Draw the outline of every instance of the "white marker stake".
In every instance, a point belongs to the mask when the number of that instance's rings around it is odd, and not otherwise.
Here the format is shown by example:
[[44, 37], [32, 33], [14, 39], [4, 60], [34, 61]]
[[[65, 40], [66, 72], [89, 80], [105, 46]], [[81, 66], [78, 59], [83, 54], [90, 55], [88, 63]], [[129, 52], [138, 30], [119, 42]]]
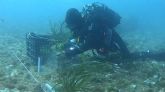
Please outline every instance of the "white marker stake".
[[38, 57], [38, 73], [40, 73], [40, 64], [41, 66], [40, 62], [41, 64], [41, 59], [42, 58]]

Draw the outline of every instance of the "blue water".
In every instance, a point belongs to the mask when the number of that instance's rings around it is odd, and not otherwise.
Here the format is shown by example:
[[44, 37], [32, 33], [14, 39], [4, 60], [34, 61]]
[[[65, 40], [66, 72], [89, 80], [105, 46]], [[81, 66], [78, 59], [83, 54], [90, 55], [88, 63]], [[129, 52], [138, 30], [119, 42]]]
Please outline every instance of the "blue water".
[[[101, 2], [107, 5], [121, 15], [123, 19], [122, 21], [126, 21], [126, 23], [131, 24], [138, 24], [139, 29], [143, 27], [151, 28], [151, 29], [155, 28], [155, 29], [164, 31], [165, 17], [165, 11], [164, 13], [165, 7], [165, 1], [163, 0], [0, 0], [0, 25], [1, 29], [0, 31], [4, 30], [7, 31], [20, 31], [25, 32], [29, 31], [40, 32], [47, 32], [49, 29], [49, 21], [60, 22], [64, 20], [66, 10], [69, 8], [74, 7], [80, 9], [80, 11], [83, 6], [83, 5], [88, 4], [95, 1]], [[129, 25], [132, 26], [136, 26], [134, 25]]]

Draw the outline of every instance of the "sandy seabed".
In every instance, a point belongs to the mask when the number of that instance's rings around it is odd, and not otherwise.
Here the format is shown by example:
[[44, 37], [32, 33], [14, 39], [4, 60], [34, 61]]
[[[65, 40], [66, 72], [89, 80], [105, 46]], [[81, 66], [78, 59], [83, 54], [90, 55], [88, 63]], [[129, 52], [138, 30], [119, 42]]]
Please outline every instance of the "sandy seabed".
[[[56, 58], [54, 61], [49, 62], [48, 61], [46, 65], [42, 66], [42, 70], [41, 73], [37, 73], [37, 69], [33, 62], [26, 56], [26, 47], [25, 40], [24, 36], [23, 36], [19, 34], [1, 32], [0, 35], [0, 92], [42, 92], [37, 89], [38, 85], [34, 80], [28, 73], [26, 70], [16, 57], [17, 55], [21, 60], [38, 80], [41, 82], [46, 82], [52, 84], [50, 85], [55, 85], [53, 77], [54, 78], [56, 75], [56, 66], [54, 62], [56, 62]], [[94, 79], [92, 84], [91, 89], [93, 92], [165, 92], [165, 61], [159, 61], [147, 59], [145, 60], [139, 60], [122, 64], [116, 64], [110, 63], [111, 70], [103, 72], [96, 72], [95, 81]], [[137, 51], [145, 51], [149, 49], [153, 51], [165, 50], [165, 46], [161, 44], [165, 42], [159, 38], [161, 38], [161, 36], [159, 35], [154, 37], [157, 38], [153, 40], [153, 34], [149, 32], [144, 34], [146, 34], [146, 36], [137, 31], [138, 32], [130, 32], [130, 33], [126, 35], [122, 34], [124, 39], [127, 43], [129, 48], [132, 52]], [[157, 44], [154, 43], [156, 42]]]

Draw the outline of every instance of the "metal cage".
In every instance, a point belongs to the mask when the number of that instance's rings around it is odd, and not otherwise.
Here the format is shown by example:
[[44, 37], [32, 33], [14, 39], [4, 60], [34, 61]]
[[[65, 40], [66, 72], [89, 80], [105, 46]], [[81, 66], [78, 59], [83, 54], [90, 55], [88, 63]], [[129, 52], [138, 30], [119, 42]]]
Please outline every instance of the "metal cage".
[[53, 44], [53, 40], [51, 35], [38, 35], [34, 33], [27, 33], [26, 36], [26, 44], [27, 48], [26, 46], [27, 51], [27, 55], [34, 61], [38, 61], [38, 58], [42, 59], [41, 60], [41, 62], [46, 60], [48, 57], [50, 53], [51, 49], [50, 49]]

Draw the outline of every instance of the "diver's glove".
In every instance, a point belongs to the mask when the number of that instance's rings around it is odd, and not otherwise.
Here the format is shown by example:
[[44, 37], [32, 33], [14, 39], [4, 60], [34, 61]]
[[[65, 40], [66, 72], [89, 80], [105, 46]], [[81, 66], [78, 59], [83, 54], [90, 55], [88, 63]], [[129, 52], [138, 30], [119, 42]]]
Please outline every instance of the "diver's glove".
[[76, 39], [72, 39], [66, 44], [65, 45], [65, 55], [70, 58], [80, 53], [81, 52], [80, 48], [77, 44], [75, 40]]

